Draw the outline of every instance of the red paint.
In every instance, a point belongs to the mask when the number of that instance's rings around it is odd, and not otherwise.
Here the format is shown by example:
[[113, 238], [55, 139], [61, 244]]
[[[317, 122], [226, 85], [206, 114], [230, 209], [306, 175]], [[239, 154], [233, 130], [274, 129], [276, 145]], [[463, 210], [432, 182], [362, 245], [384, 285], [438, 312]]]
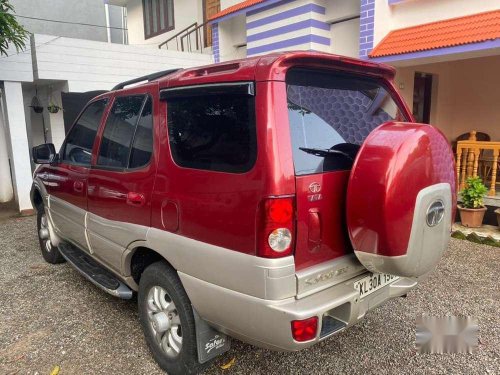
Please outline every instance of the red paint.
[[[345, 200], [349, 171], [337, 171], [296, 177], [297, 214], [297, 235], [295, 255], [296, 266], [298, 270], [344, 255], [352, 251], [347, 235], [345, 217]], [[310, 191], [311, 184], [320, 184], [320, 191], [315, 193]]]
[[[386, 83], [407, 118], [413, 120], [412, 115], [393, 86], [394, 69], [384, 65], [315, 52], [290, 52], [183, 70], [151, 83], [117, 91], [104, 96], [148, 93], [153, 96], [154, 120], [154, 155], [149, 165], [138, 170], [122, 171], [99, 169], [95, 164], [103, 130], [102, 123], [94, 145], [91, 170], [61, 163], [40, 168], [36, 174], [46, 174], [48, 181], [58, 180], [58, 188], [48, 187], [50, 193], [108, 219], [154, 227], [234, 251], [256, 255], [263, 248], [260, 221], [262, 203], [271, 198], [287, 196], [292, 197], [294, 208], [291, 225], [283, 211], [279, 215], [292, 230], [296, 268], [299, 270], [352, 252], [346, 225], [346, 193], [349, 199], [348, 216], [354, 242], [359, 231], [377, 230], [395, 233], [391, 238], [384, 236], [377, 238], [391, 256], [401, 254], [407, 240], [413, 208], [412, 201], [419, 189], [437, 181], [450, 181], [455, 189], [451, 152], [447, 143], [433, 127], [410, 124], [385, 124], [371, 134], [357, 159], [347, 192], [350, 170], [296, 177], [294, 171], [288, 116], [285, 79], [288, 69], [297, 66], [336, 71], [341, 70], [378, 78]], [[254, 167], [246, 173], [237, 174], [180, 168], [172, 159], [168, 139], [166, 111], [168, 103], [159, 100], [159, 92], [162, 88], [241, 81], [254, 81], [256, 92], [257, 157]], [[373, 199], [382, 199], [389, 210], [375, 211]], [[432, 153], [439, 149], [442, 160]], [[382, 186], [389, 188], [383, 195]], [[113, 105], [110, 99], [107, 110]]]
[[398, 256], [406, 254], [411, 230], [416, 196], [423, 188], [439, 183], [450, 183], [454, 208], [456, 204], [456, 180], [453, 166], [454, 162], [452, 151], [446, 139], [440, 131], [430, 125], [392, 122], [383, 124], [372, 132], [365, 141], [357, 157], [350, 176], [347, 194], [347, 221], [351, 239], [356, 249], [360, 251], [388, 256]]
[[[117, 92], [110, 101], [102, 123], [97, 135], [93, 151], [92, 164], [88, 180], [88, 208], [90, 212], [106, 219], [125, 222], [147, 226], [151, 226], [151, 197], [155, 179], [159, 145], [158, 123], [160, 118], [159, 105], [159, 96], [157, 83], [155, 82]], [[137, 169], [125, 170], [116, 170], [104, 169], [96, 165], [98, 152], [103, 134], [106, 120], [115, 98], [124, 95], [138, 95], [140, 94], [149, 94], [153, 99], [153, 111], [154, 133], [153, 155], [148, 165]]]

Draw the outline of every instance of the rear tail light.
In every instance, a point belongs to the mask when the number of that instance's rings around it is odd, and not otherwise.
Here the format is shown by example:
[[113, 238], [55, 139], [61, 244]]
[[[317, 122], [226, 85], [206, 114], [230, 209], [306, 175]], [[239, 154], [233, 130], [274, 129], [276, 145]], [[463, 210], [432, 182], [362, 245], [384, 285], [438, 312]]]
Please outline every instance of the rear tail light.
[[293, 197], [266, 198], [259, 207], [257, 227], [258, 228], [257, 241], [257, 256], [272, 258], [284, 257], [293, 254], [294, 218], [294, 202]]
[[317, 334], [318, 324], [318, 317], [313, 317], [303, 320], [295, 320], [291, 322], [291, 327], [292, 335], [295, 341], [302, 342], [311, 340], [315, 338]]

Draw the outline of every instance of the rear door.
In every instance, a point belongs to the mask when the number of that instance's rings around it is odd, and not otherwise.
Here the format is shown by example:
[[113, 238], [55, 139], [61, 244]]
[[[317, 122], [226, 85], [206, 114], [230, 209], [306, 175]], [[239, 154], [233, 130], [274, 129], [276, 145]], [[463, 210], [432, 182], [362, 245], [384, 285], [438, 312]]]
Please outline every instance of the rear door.
[[150, 84], [136, 88], [115, 96], [99, 138], [99, 147], [94, 157], [88, 183], [88, 205], [89, 213], [87, 225], [89, 241], [95, 257], [116, 271], [120, 271], [122, 253], [132, 241], [144, 239], [151, 220], [151, 193], [153, 189], [156, 170], [156, 161], [154, 157], [154, 127], [157, 96], [157, 84]]
[[[346, 220], [346, 198], [348, 182], [353, 164], [361, 145], [369, 134], [382, 123], [405, 118], [392, 96], [388, 84], [380, 79], [339, 72], [298, 69], [291, 69], [287, 75], [287, 102], [296, 180], [297, 212], [297, 239], [295, 255], [296, 266], [299, 270], [352, 253], [352, 249], [348, 234]], [[377, 181], [367, 181], [365, 188], [370, 190]], [[368, 204], [366, 211], [371, 210]]]
[[50, 195], [50, 212], [52, 220], [56, 228], [64, 238], [73, 242], [83, 249], [88, 249], [85, 233], [85, 218], [87, 210], [87, 181], [95, 138], [108, 102], [108, 97], [94, 101], [87, 105], [71, 129], [61, 149], [59, 162], [51, 165], [48, 175], [47, 189]]

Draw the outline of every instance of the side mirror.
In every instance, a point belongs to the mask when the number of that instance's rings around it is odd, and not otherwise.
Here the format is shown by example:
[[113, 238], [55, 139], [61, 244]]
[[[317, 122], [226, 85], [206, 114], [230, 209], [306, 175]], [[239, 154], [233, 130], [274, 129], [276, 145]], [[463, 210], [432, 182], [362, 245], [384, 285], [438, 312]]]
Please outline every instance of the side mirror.
[[32, 148], [32, 155], [34, 163], [39, 164], [49, 164], [54, 161], [56, 157], [56, 153], [54, 145], [51, 143], [46, 143], [48, 144], [43, 144]]

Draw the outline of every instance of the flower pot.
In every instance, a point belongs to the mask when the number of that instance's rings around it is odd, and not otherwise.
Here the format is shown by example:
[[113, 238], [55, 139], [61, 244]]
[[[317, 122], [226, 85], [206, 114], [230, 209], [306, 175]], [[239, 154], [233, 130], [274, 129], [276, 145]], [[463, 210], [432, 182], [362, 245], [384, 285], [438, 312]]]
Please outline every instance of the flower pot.
[[458, 206], [459, 211], [462, 225], [468, 227], [473, 228], [477, 228], [482, 226], [483, 219], [486, 211], [486, 207], [477, 208], [477, 209], [466, 208]]
[[43, 111], [43, 107], [41, 106], [31, 106], [35, 113], [42, 113]]
[[54, 114], [58, 113], [58, 112], [60, 108], [61, 107], [50, 105], [52, 106], [48, 106], [47, 108], [49, 112], [49, 113]]
[[500, 209], [496, 209], [495, 212], [497, 216], [497, 218], [499, 229], [500, 231]]

